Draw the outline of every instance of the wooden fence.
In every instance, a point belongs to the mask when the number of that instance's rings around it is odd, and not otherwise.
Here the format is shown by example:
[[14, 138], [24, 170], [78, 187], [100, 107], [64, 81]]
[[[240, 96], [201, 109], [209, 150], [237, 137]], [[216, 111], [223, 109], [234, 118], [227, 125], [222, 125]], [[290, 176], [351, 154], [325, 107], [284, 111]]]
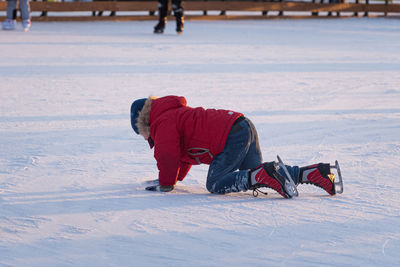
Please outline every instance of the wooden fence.
[[[336, 16], [346, 13], [352, 15], [368, 15], [372, 13], [376, 15], [387, 15], [389, 14], [400, 15], [400, 5], [389, 0], [377, 1], [371, 3], [367, 0], [363, 3], [359, 3], [359, 0], [355, 0], [357, 3], [320, 3], [321, 0], [312, 0], [312, 2], [281, 2], [214, 0], [210, 1], [204, 0], [191, 0], [189, 1], [184, 1], [183, 5], [186, 13], [185, 18], [190, 19], [262, 19], [276, 17], [307, 17], [323, 16], [327, 17], [336, 12]], [[39, 12], [39, 15], [33, 16], [31, 20], [53, 21], [76, 20], [152, 20], [156, 19], [157, 1], [141, 0], [136, 0], [132, 1], [105, 1], [83, 2], [55, 2], [37, 1], [31, 2], [31, 8], [32, 12]], [[0, 11], [5, 11], [7, 2], [5, 1], [0, 1]], [[212, 11], [217, 11], [217, 14], [211, 15]], [[105, 12], [110, 12], [110, 14], [102, 16]], [[277, 13], [271, 16], [271, 12]], [[194, 13], [198, 10], [198, 14]], [[130, 12], [133, 14], [125, 14]]]

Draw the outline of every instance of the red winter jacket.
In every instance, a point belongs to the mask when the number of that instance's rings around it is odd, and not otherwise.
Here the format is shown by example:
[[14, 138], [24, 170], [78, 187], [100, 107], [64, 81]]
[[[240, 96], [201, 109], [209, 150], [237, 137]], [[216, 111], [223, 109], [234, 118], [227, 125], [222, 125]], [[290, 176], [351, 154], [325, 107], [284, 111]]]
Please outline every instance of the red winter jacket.
[[223, 151], [227, 137], [236, 119], [243, 115], [239, 113], [227, 110], [205, 109], [200, 107], [194, 108], [186, 106], [186, 100], [184, 97], [172, 96], [161, 97], [163, 98], [152, 99], [148, 121], [150, 128], [150, 136], [154, 142], [154, 156], [157, 161], [157, 166], [159, 170], [159, 185], [175, 185], [178, 180], [183, 180], [192, 165], [196, 165], [201, 163], [210, 164], [214, 157]]

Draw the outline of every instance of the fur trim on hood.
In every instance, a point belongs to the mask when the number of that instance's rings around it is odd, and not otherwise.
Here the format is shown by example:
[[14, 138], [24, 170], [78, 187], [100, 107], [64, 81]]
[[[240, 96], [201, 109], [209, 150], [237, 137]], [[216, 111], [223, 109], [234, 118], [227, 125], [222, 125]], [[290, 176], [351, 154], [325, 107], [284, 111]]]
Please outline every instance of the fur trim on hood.
[[154, 96], [150, 96], [145, 102], [145, 103], [142, 109], [139, 114], [136, 124], [137, 127], [140, 135], [141, 135], [147, 140], [150, 136], [150, 129], [149, 120], [152, 102], [155, 98], [156, 100], [158, 98]]

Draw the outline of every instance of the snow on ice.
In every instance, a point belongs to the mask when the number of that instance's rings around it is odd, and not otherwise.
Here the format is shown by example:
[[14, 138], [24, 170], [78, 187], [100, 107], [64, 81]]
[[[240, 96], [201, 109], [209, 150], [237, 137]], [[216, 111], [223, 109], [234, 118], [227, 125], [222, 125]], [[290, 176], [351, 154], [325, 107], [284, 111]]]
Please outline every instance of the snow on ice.
[[[176, 36], [172, 21], [164, 35], [152, 35], [153, 22], [35, 22], [30, 32], [0, 32], [1, 61], [0, 66], [0, 266], [189, 266], [400, 266], [400, 179], [400, 23], [398, 19], [350, 18], [334, 20], [224, 21], [186, 22], [184, 35]], [[232, 109], [242, 112], [254, 122], [258, 130], [265, 161], [272, 161], [278, 153], [286, 163], [302, 165], [339, 160], [344, 178], [344, 194], [331, 197], [315, 186], [299, 185], [299, 198], [287, 200], [272, 191], [255, 199], [250, 192], [225, 195], [211, 195], [205, 188], [207, 166], [196, 166], [173, 193], [154, 193], [145, 191], [146, 181], [157, 178], [157, 171], [151, 149], [130, 129], [129, 110], [132, 100], [153, 95], [163, 96], [167, 94], [184, 95], [191, 106]]]

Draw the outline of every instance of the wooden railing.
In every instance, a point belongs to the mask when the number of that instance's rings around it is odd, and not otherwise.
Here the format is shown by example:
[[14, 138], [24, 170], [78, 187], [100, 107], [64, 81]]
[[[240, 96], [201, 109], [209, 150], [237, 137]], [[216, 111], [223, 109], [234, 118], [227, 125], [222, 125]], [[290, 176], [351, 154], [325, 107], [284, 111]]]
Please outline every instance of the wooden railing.
[[[365, 14], [374, 13], [385, 15], [391, 13], [396, 14], [400, 14], [400, 4], [387, 0], [370, 2], [356, 3], [320, 3], [320, 0], [313, 0], [309, 2], [277, 2], [251, 1], [213, 0], [211, 1], [192, 0], [188, 1], [184, 1], [183, 5], [186, 12], [186, 19], [252, 19], [272, 17], [267, 12], [278, 11], [278, 17], [290, 11], [290, 16], [330, 15], [335, 12], [339, 15], [345, 12], [352, 14]], [[47, 21], [68, 20], [143, 20], [156, 19], [157, 1], [139, 0], [132, 1], [105, 1], [83, 2], [55, 2], [37, 1], [31, 2], [31, 8], [32, 12], [40, 12], [40, 15], [33, 16], [33, 20], [45, 20]], [[7, 2], [0, 1], [0, 11], [5, 11]], [[137, 13], [139, 14], [121, 15], [117, 14], [123, 11]], [[101, 14], [106, 11], [110, 11], [111, 16], [100, 16], [95, 14]], [[187, 11], [200, 11], [199, 14], [192, 14]], [[210, 11], [217, 11], [221, 13], [210, 15]], [[78, 14], [74, 12], [90, 12], [86, 14]], [[238, 11], [233, 15], [228, 13], [231, 11]], [[61, 13], [59, 12], [68, 12], [69, 14]], [[147, 13], [140, 12], [138, 11], [144, 11]]]

